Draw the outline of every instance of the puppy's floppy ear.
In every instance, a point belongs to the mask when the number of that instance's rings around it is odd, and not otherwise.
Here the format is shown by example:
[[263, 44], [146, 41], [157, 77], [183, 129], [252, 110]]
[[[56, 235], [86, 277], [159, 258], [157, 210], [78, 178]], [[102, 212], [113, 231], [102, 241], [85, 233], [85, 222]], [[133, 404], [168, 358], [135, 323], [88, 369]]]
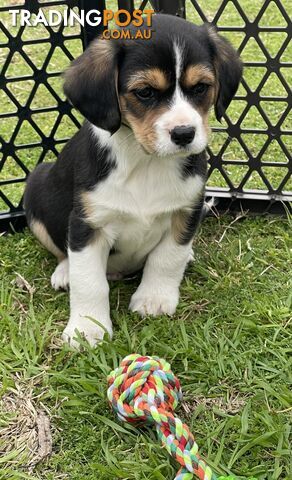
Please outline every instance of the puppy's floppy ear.
[[70, 102], [92, 123], [98, 127], [109, 131], [113, 133], [119, 129], [121, 122], [121, 114], [119, 104], [117, 88], [118, 74], [118, 58], [120, 49], [118, 42], [114, 42], [107, 40], [98, 39], [93, 41], [81, 56], [73, 61], [71, 65], [65, 74], [64, 91]]
[[215, 102], [215, 112], [217, 120], [221, 120], [222, 116], [225, 112], [234, 96], [238, 88], [242, 75], [242, 69], [243, 71], [242, 63], [237, 52], [225, 38], [218, 34], [215, 28], [209, 24], [205, 24], [204, 26], [207, 30], [212, 53], [217, 81], [217, 96]]

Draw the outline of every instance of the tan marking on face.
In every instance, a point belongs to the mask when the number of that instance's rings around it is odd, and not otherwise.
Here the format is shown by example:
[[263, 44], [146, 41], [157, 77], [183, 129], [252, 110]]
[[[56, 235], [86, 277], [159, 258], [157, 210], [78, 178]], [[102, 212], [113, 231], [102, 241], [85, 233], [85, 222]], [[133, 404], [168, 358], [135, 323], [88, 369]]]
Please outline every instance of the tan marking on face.
[[208, 90], [202, 99], [201, 103], [195, 107], [199, 114], [201, 115], [204, 127], [208, 136], [211, 131], [209, 124], [209, 116], [210, 110], [212, 106], [215, 102], [217, 95], [217, 82], [213, 72], [204, 66], [199, 65], [197, 66], [192, 66], [186, 71], [185, 78], [185, 82], [187, 82], [190, 87], [196, 84], [202, 82], [208, 84], [209, 86]]
[[187, 210], [180, 210], [173, 213], [171, 221], [172, 223], [172, 233], [175, 240], [178, 244], [181, 244], [187, 230], [189, 217], [192, 211], [191, 208]]
[[215, 82], [215, 77], [212, 71], [204, 65], [198, 64], [196, 65], [192, 65], [188, 67], [183, 75], [182, 79], [182, 83], [185, 88], [190, 88], [194, 86], [198, 83], [205, 83], [212, 86]]
[[152, 69], [144, 70], [136, 73], [132, 76], [130, 78], [128, 82], [128, 90], [142, 89], [149, 86], [156, 89], [161, 90], [166, 90], [169, 86], [169, 82], [167, 76], [163, 71], [158, 68], [154, 68]]
[[217, 84], [216, 79], [214, 74], [207, 66], [200, 64], [189, 66], [183, 76], [182, 81], [184, 88], [190, 88], [194, 86], [198, 83], [205, 83], [209, 86], [208, 90], [203, 99], [200, 105], [196, 107], [202, 118], [204, 127], [209, 136], [210, 128], [208, 123], [209, 119], [209, 111], [215, 100], [217, 94], [216, 92]]
[[[166, 105], [161, 106], [154, 109], [149, 109], [141, 104], [141, 102], [137, 99], [133, 93], [129, 92], [123, 96], [120, 96], [120, 102], [123, 121], [131, 127], [137, 140], [149, 154], [155, 153], [157, 138], [157, 134], [154, 125], [159, 117], [169, 109]], [[128, 111], [127, 104], [131, 104], [131, 109], [138, 113], [136, 115]]]

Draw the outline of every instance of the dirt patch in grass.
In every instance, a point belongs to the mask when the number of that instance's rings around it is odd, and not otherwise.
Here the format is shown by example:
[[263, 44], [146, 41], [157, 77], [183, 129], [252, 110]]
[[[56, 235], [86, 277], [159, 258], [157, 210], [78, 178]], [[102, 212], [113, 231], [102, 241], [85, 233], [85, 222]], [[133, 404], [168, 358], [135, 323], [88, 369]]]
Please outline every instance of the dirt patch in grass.
[[242, 396], [237, 392], [231, 392], [227, 399], [221, 396], [219, 397], [207, 397], [200, 395], [194, 397], [188, 401], [183, 403], [182, 407], [187, 415], [191, 415], [198, 407], [202, 407], [206, 410], [218, 410], [226, 414], [230, 415], [234, 415], [240, 412], [246, 404], [247, 398]]
[[14, 378], [15, 384], [0, 400], [1, 417], [0, 440], [0, 455], [11, 459], [14, 455], [21, 458], [23, 463], [23, 468], [30, 470], [36, 465], [50, 456], [52, 452], [52, 436], [51, 432], [50, 411], [41, 403], [40, 398], [43, 394], [37, 395], [34, 392], [40, 381], [40, 376], [33, 378], [28, 382], [18, 376]]

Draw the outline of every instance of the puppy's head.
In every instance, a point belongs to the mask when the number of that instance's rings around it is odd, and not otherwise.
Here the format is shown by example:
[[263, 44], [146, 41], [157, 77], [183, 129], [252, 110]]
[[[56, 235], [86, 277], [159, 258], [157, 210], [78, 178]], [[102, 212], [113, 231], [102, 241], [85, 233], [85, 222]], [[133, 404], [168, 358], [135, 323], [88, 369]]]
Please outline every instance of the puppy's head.
[[242, 65], [237, 54], [230, 44], [210, 26], [196, 26], [182, 19], [166, 15], [156, 15], [153, 19], [153, 36], [151, 40], [96, 40], [89, 47], [71, 66], [66, 74], [64, 90], [69, 99], [91, 123], [112, 133], [116, 132], [123, 122], [132, 129], [137, 140], [146, 152], [162, 156], [169, 155], [188, 155], [202, 152], [207, 146], [209, 129], [208, 124], [208, 116], [210, 108], [214, 104], [216, 116], [220, 120], [236, 92], [242, 73]]

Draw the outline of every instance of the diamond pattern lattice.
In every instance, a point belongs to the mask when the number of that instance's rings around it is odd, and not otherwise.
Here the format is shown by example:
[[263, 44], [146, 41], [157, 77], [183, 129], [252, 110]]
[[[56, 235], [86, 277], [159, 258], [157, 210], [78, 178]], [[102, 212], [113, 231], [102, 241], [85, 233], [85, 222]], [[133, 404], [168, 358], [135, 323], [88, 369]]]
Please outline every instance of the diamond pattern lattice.
[[1, 104], [0, 111], [1, 128], [0, 135], [1, 150], [0, 163], [0, 218], [12, 217], [22, 213], [21, 201], [23, 193], [23, 184], [29, 172], [41, 161], [55, 161], [60, 148], [80, 126], [80, 117], [65, 100], [62, 90], [61, 74], [72, 59], [81, 53], [83, 49], [82, 43], [83, 33], [78, 27], [68, 29], [63, 26], [56, 28], [41, 26], [35, 28], [27, 26], [12, 27], [11, 15], [7, 10], [20, 9], [29, 9], [35, 16], [40, 8], [45, 12], [52, 8], [61, 12], [68, 7], [78, 11], [79, 0], [59, 1], [12, 1], [7, 7], [0, 7], [1, 18], [0, 29], [0, 100]]
[[241, 88], [228, 110], [222, 126], [214, 121], [214, 135], [209, 149], [210, 159], [210, 169], [209, 190], [210, 194], [216, 196], [288, 201], [292, 201], [292, 192], [287, 188], [291, 180], [292, 167], [291, 150], [291, 121], [291, 92], [292, 74], [291, 39], [292, 27], [290, 18], [292, 11], [288, 12], [289, 2], [286, 2], [286, 12], [284, 2], [279, 0], [256, 2], [233, 0], [215, 0], [208, 2], [201, 0], [188, 0], [186, 6], [188, 19], [195, 20], [199, 23], [206, 21], [214, 23], [217, 27], [238, 49], [244, 62], [245, 70]]
[[[253, 2], [249, 0], [186, 0], [187, 19], [200, 23], [206, 21], [214, 23], [241, 53], [245, 66], [244, 77], [236, 98], [229, 108], [222, 125], [212, 119], [214, 134], [209, 150], [210, 162], [209, 194], [223, 199], [234, 198], [245, 199], [291, 201], [292, 146], [291, 137], [291, 95], [292, 65], [291, 36], [292, 28], [289, 9], [290, 0], [268, 0], [264, 2]], [[28, 174], [39, 162], [55, 160], [64, 143], [79, 127], [81, 118], [65, 100], [62, 90], [61, 74], [72, 59], [81, 53], [84, 38], [92, 38], [96, 31], [65, 27], [11, 27], [11, 17], [7, 10], [27, 8], [35, 15], [41, 7], [46, 13], [50, 7], [61, 11], [69, 7], [78, 12], [80, 5], [87, 9], [98, 8], [102, 10], [107, 3], [108, 8], [147, 8], [154, 7], [157, 11], [184, 14], [184, 0], [122, 0], [115, 2], [91, 0], [18, 0], [12, 0], [6, 7], [0, 6], [1, 19], [0, 26], [0, 124], [0, 220], [8, 221], [22, 214], [21, 200], [24, 182]], [[260, 210], [264, 202], [259, 201], [256, 209]]]

